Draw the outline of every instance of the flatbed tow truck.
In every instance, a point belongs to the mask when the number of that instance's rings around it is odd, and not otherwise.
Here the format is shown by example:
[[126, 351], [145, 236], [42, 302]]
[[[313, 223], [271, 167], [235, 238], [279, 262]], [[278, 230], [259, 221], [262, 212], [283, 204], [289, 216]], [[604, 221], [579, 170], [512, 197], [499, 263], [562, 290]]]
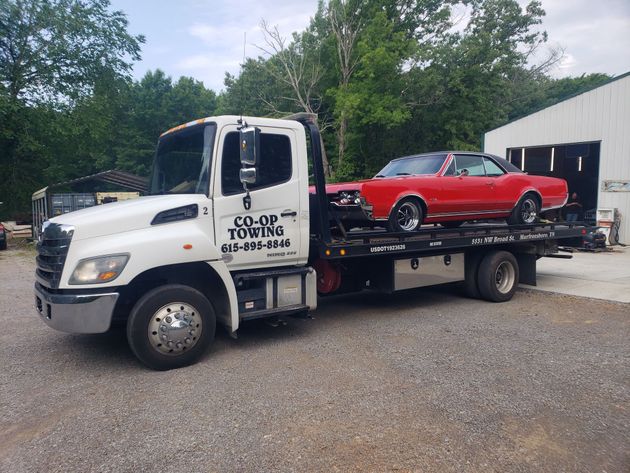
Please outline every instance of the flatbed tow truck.
[[[304, 316], [317, 307], [317, 297], [366, 290], [387, 292], [460, 281], [468, 296], [498, 302], [510, 300], [520, 282], [535, 285], [537, 258], [557, 255], [559, 241], [580, 237], [586, 230], [579, 224], [542, 224], [528, 225], [472, 224], [453, 229], [426, 226], [415, 232], [394, 233], [383, 230], [348, 231], [330, 214], [322, 159], [320, 134], [313, 115], [299, 114], [284, 120], [233, 116], [211, 117], [182, 125], [163, 134], [158, 143], [151, 180], [150, 196], [126, 202], [113, 203], [56, 217], [45, 224], [39, 237], [34, 301], [39, 315], [47, 325], [68, 333], [101, 333], [117, 323], [126, 323], [128, 341], [135, 355], [147, 366], [160, 370], [176, 368], [196, 362], [213, 341], [217, 324], [223, 326], [235, 338], [240, 324], [253, 319]], [[309, 159], [315, 192], [309, 193]]]

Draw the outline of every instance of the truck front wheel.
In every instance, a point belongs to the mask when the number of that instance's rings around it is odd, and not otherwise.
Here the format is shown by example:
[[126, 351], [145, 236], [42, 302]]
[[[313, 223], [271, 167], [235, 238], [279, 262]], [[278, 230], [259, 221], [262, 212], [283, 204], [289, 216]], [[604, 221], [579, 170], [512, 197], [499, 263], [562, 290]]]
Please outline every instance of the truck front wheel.
[[158, 287], [144, 294], [137, 302], [131, 312], [127, 324], [127, 336], [130, 347], [139, 360], [149, 367], [156, 370], [167, 370], [182, 367], [194, 363], [203, 355], [214, 339], [216, 324], [216, 317], [212, 305], [202, 293], [189, 286], [172, 284]]

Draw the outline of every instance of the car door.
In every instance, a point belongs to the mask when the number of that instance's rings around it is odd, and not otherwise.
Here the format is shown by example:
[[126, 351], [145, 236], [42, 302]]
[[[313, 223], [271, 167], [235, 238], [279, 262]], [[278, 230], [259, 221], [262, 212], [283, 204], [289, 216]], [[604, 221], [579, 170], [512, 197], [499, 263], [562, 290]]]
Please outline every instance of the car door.
[[514, 186], [510, 184], [509, 175], [489, 157], [484, 156], [483, 161], [486, 174], [492, 194], [491, 198], [488, 202], [488, 209], [504, 213], [509, 212], [515, 204], [513, 195], [515, 194]]
[[224, 127], [221, 131], [218, 144], [214, 191], [215, 238], [216, 244], [231, 270], [288, 265], [295, 264], [298, 258], [300, 241], [300, 221], [299, 171], [294, 131], [290, 129], [267, 127], [261, 128], [259, 162], [256, 166], [257, 176], [256, 184], [249, 184], [251, 208], [245, 208], [244, 198], [246, 194], [239, 177], [241, 167], [239, 131], [235, 125]]
[[443, 176], [443, 186], [444, 195], [443, 200], [447, 202], [444, 212], [449, 214], [466, 216], [478, 212], [483, 212], [488, 211], [488, 201], [492, 198], [491, 185], [485, 173], [482, 156], [469, 154], [454, 154], [455, 168], [455, 174], [452, 176]]

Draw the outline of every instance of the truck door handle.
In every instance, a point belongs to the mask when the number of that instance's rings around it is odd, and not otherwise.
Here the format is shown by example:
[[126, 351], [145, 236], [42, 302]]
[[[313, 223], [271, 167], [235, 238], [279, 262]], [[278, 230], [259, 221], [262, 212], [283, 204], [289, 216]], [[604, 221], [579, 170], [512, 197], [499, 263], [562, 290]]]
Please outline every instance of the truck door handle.
[[290, 210], [286, 210], [281, 213], [281, 217], [293, 217], [297, 216], [297, 212], [295, 211]]

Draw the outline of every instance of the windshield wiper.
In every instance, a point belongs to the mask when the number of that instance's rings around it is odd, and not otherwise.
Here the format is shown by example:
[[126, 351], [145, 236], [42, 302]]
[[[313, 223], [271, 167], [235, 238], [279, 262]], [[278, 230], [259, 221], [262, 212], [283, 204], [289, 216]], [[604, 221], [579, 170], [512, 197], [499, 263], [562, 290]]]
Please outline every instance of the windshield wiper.
[[410, 173], [404, 172], [399, 172], [401, 173], [396, 173], [397, 176], [410, 175]]
[[381, 174], [378, 174], [374, 177], [376, 178], [380, 178], [387, 177]]

